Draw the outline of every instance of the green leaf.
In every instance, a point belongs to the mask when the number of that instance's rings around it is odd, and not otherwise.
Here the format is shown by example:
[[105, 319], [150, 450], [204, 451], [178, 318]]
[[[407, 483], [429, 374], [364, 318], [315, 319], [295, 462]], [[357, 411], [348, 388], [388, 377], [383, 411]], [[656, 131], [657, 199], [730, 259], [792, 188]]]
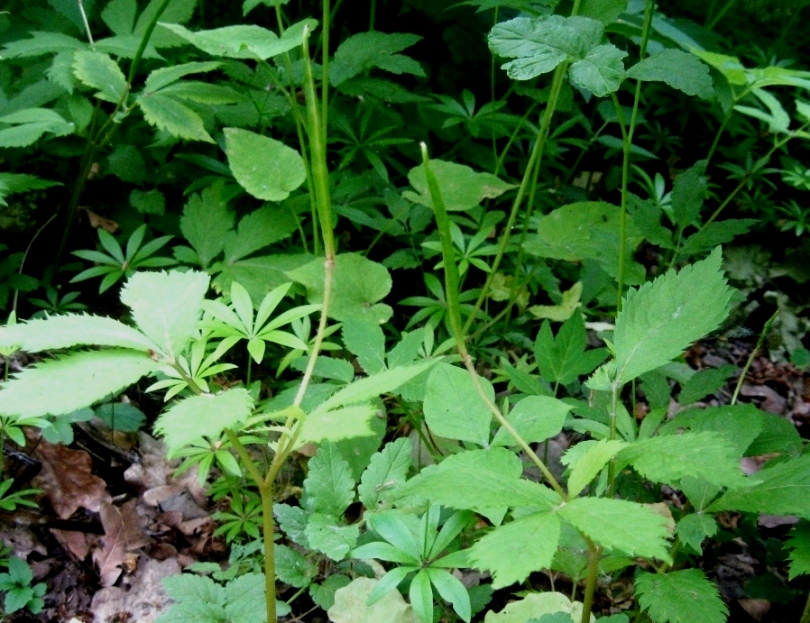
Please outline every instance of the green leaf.
[[776, 453], [787, 456], [800, 456], [804, 446], [803, 441], [795, 425], [789, 420], [778, 415], [756, 410], [759, 414], [762, 429], [745, 451], [745, 456], [759, 456], [767, 454]]
[[[443, 363], [435, 367], [428, 376], [423, 409], [426, 423], [434, 434], [451, 439], [473, 442], [480, 446], [487, 446], [489, 442], [492, 413], [478, 393], [473, 380], [467, 370]], [[489, 400], [494, 401], [494, 391], [487, 379], [479, 378]]]
[[136, 101], [142, 110], [145, 120], [151, 125], [167, 132], [173, 136], [185, 139], [214, 143], [214, 141], [205, 129], [202, 118], [192, 109], [167, 95], [156, 93], [149, 95], [141, 95]]
[[301, 425], [301, 430], [298, 441], [297, 447], [309, 443], [318, 444], [327, 441], [339, 441], [346, 439], [377, 436], [372, 425], [372, 419], [378, 416], [378, 409], [371, 405], [360, 405], [347, 407], [329, 411], [323, 410], [316, 411], [306, 417]]
[[91, 345], [129, 348], [145, 352], [154, 347], [153, 343], [140, 332], [112, 318], [86, 315], [67, 314], [41, 319], [37, 319], [17, 324], [0, 327], [0, 348], [7, 348], [15, 345], [20, 349], [29, 352], [38, 352], [46, 350], [68, 348], [79, 345]]
[[[563, 593], [549, 591], [541, 593], [530, 593], [520, 600], [512, 601], [498, 613], [488, 612], [485, 619], [485, 623], [530, 623], [547, 615], [554, 615], [561, 612], [568, 613], [568, 620], [572, 623], [581, 623], [583, 607], [581, 602], [572, 602]], [[589, 623], [596, 623], [596, 618], [591, 614]]]
[[199, 256], [201, 266], [206, 269], [216, 256], [223, 251], [226, 234], [234, 227], [234, 213], [228, 209], [226, 200], [223, 196], [224, 184], [215, 184], [206, 188], [199, 194], [192, 195], [185, 207], [180, 222], [180, 230]]
[[[735, 446], [737, 456], [755, 456], [756, 453], [746, 452], [751, 445], [762, 433], [765, 419], [782, 419], [762, 412], [753, 405], [728, 405], [723, 407], [687, 409], [679, 413], [669, 422], [661, 427], [660, 434], [675, 434], [680, 428], [688, 428], [695, 432], [713, 431], [723, 436]], [[782, 452], [782, 448], [767, 451]], [[790, 427], [795, 431], [795, 425]]]
[[595, 349], [586, 352], [587, 336], [582, 315], [575, 312], [563, 325], [555, 338], [547, 321], [543, 323], [535, 341], [534, 352], [541, 376], [548, 382], [566, 385], [591, 372], [605, 359], [607, 353], [606, 349]]
[[791, 561], [789, 575], [789, 580], [792, 580], [800, 575], [806, 575], [810, 574], [810, 523], [806, 522], [800, 522], [791, 530], [790, 537], [786, 546], [790, 552], [789, 557]]
[[716, 249], [707, 259], [686, 267], [679, 272], [670, 271], [637, 289], [631, 289], [627, 294], [617, 319], [614, 340], [617, 367], [616, 378], [619, 383], [626, 383], [644, 373], [656, 369], [680, 354], [689, 344], [716, 329], [728, 314], [731, 291], [720, 269], [722, 260], [720, 250]]
[[359, 535], [359, 524], [347, 525], [342, 524], [334, 516], [315, 513], [310, 518], [306, 527], [306, 535], [311, 548], [325, 554], [334, 561], [342, 561], [355, 546]]
[[[555, 398], [542, 396], [530, 396], [523, 399], [512, 408], [506, 419], [527, 443], [539, 443], [559, 434], [570, 410], [571, 406]], [[517, 446], [517, 443], [508, 431], [501, 426], [492, 441], [492, 445]]]
[[335, 603], [329, 610], [329, 619], [334, 623], [420, 623], [418, 619], [410, 605], [405, 602], [401, 594], [395, 590], [388, 591], [382, 598], [368, 606], [368, 598], [380, 581], [375, 579], [360, 577], [335, 592]]
[[73, 70], [76, 77], [85, 85], [98, 90], [95, 96], [99, 99], [116, 104], [127, 94], [127, 82], [123, 72], [118, 65], [108, 54], [92, 51], [77, 51], [74, 55]]
[[342, 515], [355, 498], [354, 490], [355, 484], [349, 465], [341, 455], [336, 446], [330, 443], [325, 443], [318, 450], [316, 454], [308, 463], [309, 472], [304, 482], [304, 495], [301, 502], [304, 508], [311, 513], [321, 513], [338, 517]]
[[301, 588], [308, 585], [317, 574], [317, 567], [298, 551], [284, 545], [276, 544], [274, 548], [275, 564], [275, 569], [278, 580], [296, 588]]
[[25, 418], [67, 414], [97, 402], [131, 385], [157, 368], [158, 364], [146, 354], [129, 350], [101, 350], [72, 353], [25, 369], [4, 384], [0, 394], [0, 413]]
[[683, 544], [687, 546], [700, 555], [702, 555], [702, 543], [706, 538], [710, 538], [716, 534], [718, 526], [714, 518], [701, 512], [697, 512], [688, 515], [683, 518], [677, 523], [676, 530], [676, 534]]
[[560, 535], [561, 523], [559, 518], [554, 512], [543, 512], [526, 516], [494, 529], [473, 545], [469, 551], [470, 559], [477, 568], [492, 572], [494, 589], [502, 588], [518, 582], [522, 582], [533, 572], [548, 568], [556, 551]]
[[[437, 159], [432, 159], [430, 165], [437, 180], [447, 211], [468, 211], [480, 205], [482, 201], [499, 197], [514, 186], [489, 173], [478, 172], [467, 166]], [[408, 175], [409, 182], [416, 192], [405, 191], [402, 196], [410, 201], [433, 208], [433, 201], [428, 186], [424, 163], [411, 169]]]
[[623, 60], [628, 54], [611, 44], [595, 46], [581, 59], [573, 63], [570, 68], [570, 81], [576, 87], [589, 91], [598, 97], [603, 97], [618, 90], [625, 75]]
[[[169, 0], [167, 5], [164, 0], [151, 0], [139, 16], [134, 29], [134, 34], [140, 37], [144, 35], [151, 22], [158, 17], [157, 13], [159, 9], [164, 9], [159, 18], [161, 23], [186, 23], [191, 19], [198, 0]], [[182, 44], [182, 40], [170, 32], [157, 28], [152, 33], [150, 41], [157, 47], [175, 47]]]
[[34, 31], [29, 33], [32, 38], [20, 39], [5, 43], [2, 52], [3, 59], [18, 58], [30, 58], [52, 53], [67, 52], [84, 48], [87, 44], [73, 37], [57, 32], [50, 32]]
[[595, 542], [607, 548], [620, 551], [631, 556], [638, 556], [671, 562], [667, 540], [669, 536], [666, 518], [649, 508], [638, 503], [617, 499], [584, 497], [572, 500], [559, 509], [559, 515]]
[[360, 320], [347, 319], [343, 322], [342, 331], [343, 344], [357, 357], [358, 362], [366, 373], [370, 375], [386, 370], [385, 359], [385, 335], [378, 324]]
[[714, 512], [728, 510], [779, 515], [794, 515], [810, 519], [810, 455], [804, 455], [766, 468], [749, 478], [750, 486], [729, 491], [709, 506], [707, 510]]
[[552, 320], [553, 321], [564, 322], [572, 317], [581, 305], [581, 298], [583, 287], [583, 282], [576, 282], [570, 289], [561, 293], [561, 301], [559, 305], [537, 305], [529, 307], [528, 310], [535, 318]]
[[641, 608], [646, 610], [654, 623], [686, 623], [699, 621], [703, 623], [725, 623], [728, 610], [718, 593], [716, 586], [706, 578], [705, 574], [700, 569], [687, 569], [661, 574], [644, 573], [636, 577], [635, 586]]
[[234, 128], [225, 128], [226, 152], [230, 167], [237, 181], [252, 195], [260, 199], [271, 201], [281, 201], [287, 198], [291, 192], [299, 187], [307, 179], [303, 160], [298, 152], [279, 141], [245, 130]]
[[143, 425], [146, 420], [145, 414], [139, 409], [131, 404], [123, 402], [114, 402], [101, 405], [95, 409], [95, 413], [110, 429], [126, 432], [137, 432]]
[[171, 271], [156, 273], [138, 272], [127, 281], [121, 292], [121, 301], [131, 309], [133, 318], [139, 329], [157, 345], [170, 361], [175, 361], [177, 357], [184, 349], [194, 333], [201, 311], [202, 303], [209, 286], [208, 274], [192, 271], [185, 272]]
[[644, 81], [657, 81], [662, 82], [691, 96], [697, 96], [705, 100], [709, 99], [715, 94], [708, 66], [699, 60], [695, 55], [676, 49], [666, 49], [642, 60], [627, 71], [627, 77]]
[[154, 189], [147, 191], [140, 191], [136, 189], [130, 193], [129, 199], [132, 206], [142, 214], [152, 214], [162, 216], [165, 212], [165, 196], [161, 191]]
[[409, 438], [402, 437], [385, 445], [383, 449], [372, 456], [367, 467], [363, 473], [357, 489], [359, 500], [367, 510], [375, 510], [380, 503], [385, 501], [391, 491], [405, 482], [411, 463], [412, 444]]
[[101, 13], [101, 18], [114, 34], [122, 36], [132, 34], [134, 28], [137, 11], [137, 0], [111, 0], [104, 8]]
[[[355, 253], [339, 254], [335, 259], [332, 286], [332, 294], [329, 307], [329, 316], [336, 320], [363, 319], [381, 324], [391, 318], [393, 311], [388, 305], [378, 303], [390, 292], [392, 285], [390, 274], [384, 266]], [[319, 258], [287, 272], [288, 277], [306, 286], [309, 303], [321, 303], [323, 299], [324, 270], [323, 259]]]
[[431, 583], [438, 592], [441, 597], [452, 604], [453, 609], [462, 620], [469, 623], [472, 615], [470, 597], [468, 592], [463, 583], [449, 572], [444, 570], [432, 568], [425, 569]]
[[31, 145], [46, 133], [51, 133], [57, 136], [63, 136], [73, 133], [75, 129], [75, 124], [66, 120], [53, 110], [41, 108], [30, 108], [0, 117], [0, 123], [14, 126], [0, 130], [0, 147], [25, 147]]
[[226, 428], [237, 428], [238, 424], [245, 421], [253, 409], [253, 399], [245, 388], [234, 388], [215, 395], [205, 394], [182, 399], [159, 416], [155, 424], [155, 431], [164, 437], [170, 454], [174, 454], [182, 448], [203, 437], [217, 441]]
[[375, 67], [397, 74], [407, 73], [421, 77], [425, 77], [424, 71], [419, 63], [410, 58], [396, 53], [414, 45], [420, 40], [421, 36], [405, 33], [386, 33], [371, 31], [351, 36], [342, 42], [335, 53], [334, 59], [329, 65], [329, 75], [331, 84], [336, 86], [355, 76]]
[[627, 10], [628, 0], [583, 0], [580, 7], [579, 15], [598, 20], [605, 24], [609, 24], [615, 21], [623, 13]]
[[741, 486], [745, 484], [745, 479], [739, 466], [740, 455], [733, 443], [720, 434], [709, 431], [657, 436], [635, 442], [620, 452], [618, 459], [621, 465], [631, 465], [646, 478], [658, 482], [669, 484], [676, 487], [680, 479], [689, 476], [696, 476], [719, 486]]
[[307, 520], [307, 513], [299, 506], [293, 506], [277, 503], [273, 505], [273, 512], [278, 521], [279, 526], [286, 536], [295, 543], [305, 548], [309, 549], [309, 545], [306, 536], [305, 531]]
[[679, 227], [684, 228], [692, 224], [699, 215], [707, 189], [708, 183], [705, 175], [706, 161], [700, 161], [677, 176], [673, 186], [672, 197], [672, 210], [675, 222]]
[[727, 219], [723, 221], [715, 221], [710, 223], [685, 239], [679, 253], [680, 256], [687, 257], [698, 254], [731, 241], [736, 237], [746, 233], [760, 221], [753, 219]]
[[311, 584], [309, 587], [309, 594], [315, 604], [323, 610], [328, 611], [334, 605], [336, 591], [346, 586], [351, 582], [350, 578], [344, 575], [336, 573], [327, 577], [321, 584]]
[[[621, 450], [626, 447], [628, 443], [618, 440], [609, 440], [605, 439], [597, 442], [582, 442], [573, 448], [575, 450], [583, 446], [587, 448], [583, 451], [577, 452], [578, 456], [573, 464], [568, 480], [568, 493], [570, 498], [576, 498], [584, 489]], [[562, 460], [567, 464], [572, 464], [572, 451], [569, 451]]]
[[225, 619], [230, 623], [263, 623], [267, 618], [265, 598], [265, 579], [262, 573], [245, 573], [225, 584], [226, 601], [225, 608]]
[[736, 366], [730, 365], [725, 365], [718, 368], [710, 368], [698, 371], [683, 385], [678, 397], [678, 401], [683, 405], [688, 405], [696, 402], [707, 396], [713, 395], [724, 385], [726, 380], [736, 371]]
[[296, 218], [286, 206], [266, 205], [247, 214], [241, 219], [235, 232], [229, 232], [224, 236], [225, 242], [224, 248], [225, 262], [231, 264], [259, 250], [288, 237], [297, 227]]
[[185, 63], [157, 69], [153, 71], [148, 75], [143, 89], [151, 94], [179, 80], [185, 76], [197, 73], [205, 73], [213, 71], [221, 66], [220, 62], [208, 61], [210, 62], [197, 62]]

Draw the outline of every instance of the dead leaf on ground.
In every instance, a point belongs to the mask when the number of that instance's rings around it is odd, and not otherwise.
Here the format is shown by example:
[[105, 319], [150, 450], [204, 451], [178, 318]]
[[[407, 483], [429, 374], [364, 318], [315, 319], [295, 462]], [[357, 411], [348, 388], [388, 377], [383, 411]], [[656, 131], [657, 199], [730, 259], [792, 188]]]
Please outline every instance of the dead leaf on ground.
[[89, 224], [95, 229], [102, 229], [111, 234], [116, 233], [119, 228], [118, 223], [112, 220], [99, 215], [85, 207], [84, 210], [88, 217]]
[[64, 530], [51, 528], [52, 533], [59, 543], [79, 561], [84, 560], [90, 552], [91, 548], [96, 544], [98, 538], [97, 535], [71, 530]]
[[106, 482], [92, 473], [92, 464], [90, 456], [85, 451], [73, 450], [61, 445], [53, 445], [41, 439], [35, 454], [42, 464], [42, 470], [36, 479], [37, 485], [44, 490], [56, 513], [62, 519], [69, 519], [80, 507], [98, 513], [103, 502], [109, 502], [110, 497], [106, 489]]
[[[177, 561], [173, 559], [162, 561], [147, 559], [134, 574], [131, 585], [128, 589], [115, 587], [104, 588], [94, 595], [92, 605], [95, 623], [105, 623], [118, 620], [127, 620], [139, 623], [152, 623], [168, 608], [170, 601], [161, 583], [163, 578], [181, 573], [181, 568]], [[123, 615], [129, 615], [128, 619], [119, 618]]]
[[126, 561], [128, 553], [148, 545], [149, 541], [142, 529], [141, 522], [136, 510], [136, 500], [131, 500], [119, 508], [109, 503], [102, 504], [100, 515], [105, 534], [101, 538], [102, 546], [93, 553], [93, 558], [97, 565], [102, 586], [110, 586], [114, 584], [122, 572], [122, 567]]

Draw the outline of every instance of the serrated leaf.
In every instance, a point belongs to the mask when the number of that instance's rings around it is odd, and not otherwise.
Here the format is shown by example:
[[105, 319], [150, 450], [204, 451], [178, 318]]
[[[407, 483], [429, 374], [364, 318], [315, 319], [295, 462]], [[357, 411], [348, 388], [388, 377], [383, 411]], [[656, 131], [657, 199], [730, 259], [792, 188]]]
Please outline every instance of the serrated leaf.
[[209, 61], [211, 62], [197, 62], [185, 63], [157, 69], [152, 71], [147, 77], [144, 87], [145, 91], [152, 93], [157, 91], [175, 82], [185, 76], [196, 73], [206, 73], [215, 70], [221, 66], [220, 62]]
[[128, 35], [132, 33], [134, 28], [137, 11], [137, 0], [111, 0], [104, 8], [101, 13], [101, 18], [111, 31], [117, 35]]
[[201, 313], [202, 303], [209, 286], [208, 274], [192, 271], [185, 272], [171, 271], [158, 273], [138, 272], [129, 279], [121, 291], [121, 301], [131, 309], [133, 318], [139, 329], [156, 344], [171, 362], [182, 352], [196, 329], [196, 325]]
[[[526, 516], [494, 529], [473, 545], [469, 552], [471, 562], [479, 569], [491, 572], [493, 576], [493, 588], [498, 589], [526, 579], [530, 573], [550, 567], [560, 536], [561, 523], [558, 516], [550, 511]], [[532, 535], [528, 540], [525, 535]]]
[[275, 564], [275, 570], [277, 578], [282, 582], [296, 588], [306, 587], [317, 574], [317, 568], [302, 554], [298, 551], [284, 545], [276, 544], [274, 548]]
[[[441, 363], [433, 369], [427, 379], [425, 396], [423, 409], [426, 423], [435, 434], [443, 437], [476, 443], [480, 446], [487, 446], [489, 442], [492, 412], [478, 393], [474, 383], [467, 370], [447, 364]], [[487, 379], [479, 378], [489, 400], [494, 401], [494, 391]]]
[[375, 67], [397, 74], [407, 73], [424, 77], [424, 71], [419, 63], [405, 56], [396, 54], [421, 40], [420, 36], [407, 33], [385, 33], [372, 31], [356, 34], [346, 39], [339, 46], [329, 67], [330, 82], [336, 86], [355, 76]]
[[17, 347], [28, 352], [39, 352], [45, 350], [68, 348], [79, 345], [92, 345], [129, 348], [145, 352], [154, 347], [153, 343], [140, 332], [111, 318], [87, 315], [67, 314], [43, 319], [37, 319], [22, 323], [0, 327], [0, 348]]
[[722, 255], [717, 248], [707, 259], [686, 267], [679, 272], [669, 271], [657, 279], [627, 293], [617, 319], [614, 340], [618, 382], [626, 383], [646, 372], [656, 369], [680, 354], [689, 344], [716, 329], [728, 314], [731, 292], [721, 271]]
[[271, 201], [281, 201], [287, 198], [291, 192], [299, 187], [306, 179], [305, 166], [300, 154], [280, 141], [245, 130], [234, 128], [225, 128], [226, 153], [230, 167], [237, 181], [252, 195], [260, 199]]
[[344, 575], [336, 573], [327, 577], [321, 584], [312, 583], [309, 587], [309, 594], [315, 604], [323, 610], [328, 611], [334, 605], [336, 591], [346, 586], [351, 582], [350, 578]]
[[144, 353], [130, 350], [101, 350], [72, 353], [23, 370], [3, 385], [0, 395], [0, 413], [25, 418], [67, 414], [97, 402], [135, 383], [142, 377], [156, 369], [158, 364]]
[[[577, 445], [574, 449], [588, 443], [584, 452], [577, 452], [578, 456], [573, 464], [568, 480], [568, 493], [570, 498], [576, 498], [584, 489], [599, 473], [627, 444], [623, 441], [603, 439], [597, 442], [583, 442]], [[570, 464], [573, 457], [569, 457], [570, 450], [563, 459], [565, 463]]]
[[164, 437], [170, 454], [174, 453], [193, 442], [205, 437], [217, 441], [226, 428], [235, 428], [240, 423], [245, 421], [253, 409], [253, 400], [247, 390], [242, 388], [234, 388], [216, 395], [204, 394], [183, 399], [159, 416], [155, 424], [155, 431]]
[[335, 561], [343, 560], [356, 545], [359, 534], [359, 528], [358, 524], [345, 525], [333, 516], [317, 513], [310, 516], [306, 529], [307, 538], [311, 548], [325, 554], [331, 559]]
[[[525, 441], [529, 443], [539, 443], [559, 434], [570, 410], [571, 406], [553, 397], [539, 396], [529, 396], [517, 403], [510, 411], [506, 419]], [[517, 443], [508, 431], [501, 426], [492, 441], [492, 445], [517, 446]]]
[[582, 315], [575, 312], [561, 327], [555, 338], [547, 321], [543, 323], [535, 341], [534, 352], [541, 376], [549, 383], [556, 383], [567, 385], [583, 375], [590, 374], [605, 358], [607, 353], [606, 349], [595, 349], [586, 352], [587, 336]]
[[654, 623], [692, 623], [698, 621], [702, 623], [725, 623], [728, 612], [727, 608], [718, 593], [716, 586], [706, 578], [705, 574], [700, 569], [686, 569], [662, 574], [654, 574], [646, 573], [638, 576], [635, 581], [635, 586], [641, 608], [647, 611]]
[[2, 52], [3, 59], [18, 58], [30, 58], [48, 54], [53, 54], [65, 51], [71, 51], [85, 48], [87, 44], [75, 38], [59, 32], [37, 31], [30, 32], [31, 38], [21, 39], [5, 43]]
[[644, 81], [657, 81], [662, 82], [691, 96], [697, 96], [705, 100], [710, 99], [714, 93], [713, 85], [708, 66], [699, 60], [695, 55], [676, 49], [666, 49], [642, 60], [627, 71], [627, 77]]
[[273, 512], [278, 521], [279, 526], [286, 536], [295, 543], [305, 548], [309, 549], [309, 545], [306, 536], [305, 531], [307, 520], [307, 513], [299, 506], [293, 506], [277, 503], [273, 505]]
[[319, 448], [316, 454], [308, 463], [309, 472], [304, 482], [304, 495], [301, 502], [304, 508], [311, 513], [320, 513], [340, 517], [354, 500], [354, 491], [355, 483], [352, 477], [350, 466], [341, 455], [336, 446], [330, 443], [326, 443]]
[[[563, 593], [549, 591], [541, 593], [530, 593], [522, 599], [511, 602], [497, 613], [491, 611], [486, 614], [485, 623], [533, 623], [539, 616], [541, 621], [543, 617], [565, 612], [569, 623], [578, 623], [582, 621], [583, 606], [581, 602], [572, 602]], [[589, 623], [595, 623], [596, 619], [594, 615], [590, 615]]]
[[789, 540], [787, 542], [786, 547], [789, 551], [789, 557], [791, 561], [789, 575], [789, 580], [792, 580], [800, 575], [806, 575], [810, 574], [810, 523], [806, 522], [800, 522], [791, 531]]
[[780, 515], [794, 515], [810, 519], [810, 455], [804, 455], [762, 470], [750, 478], [751, 486], [730, 490], [709, 506], [707, 510], [714, 512], [729, 510]]
[[223, 251], [226, 234], [234, 227], [234, 213], [228, 209], [223, 193], [224, 187], [220, 184], [215, 184], [206, 188], [199, 194], [192, 195], [185, 207], [180, 222], [180, 229], [183, 235], [197, 252], [202, 267], [207, 268], [216, 256]]
[[402, 437], [385, 445], [383, 449], [372, 456], [367, 467], [363, 473], [357, 489], [359, 500], [367, 510], [375, 510], [380, 502], [385, 500], [388, 496], [389, 492], [404, 483], [411, 464], [412, 443], [408, 437]]
[[205, 129], [202, 118], [192, 109], [167, 95], [156, 93], [149, 95], [141, 95], [136, 101], [142, 110], [145, 119], [149, 124], [167, 132], [173, 136], [185, 139], [214, 143], [214, 141]]
[[64, 136], [71, 133], [75, 130], [75, 125], [67, 121], [55, 111], [43, 108], [29, 108], [0, 117], [0, 123], [7, 124], [14, 126], [0, 130], [0, 147], [23, 147], [33, 144], [45, 133], [51, 133], [57, 136]]
[[697, 371], [683, 386], [678, 396], [678, 401], [683, 405], [688, 405], [698, 401], [707, 396], [713, 395], [724, 385], [726, 380], [736, 371], [736, 366], [728, 365], [717, 368], [709, 368]]
[[[722, 435], [734, 445], [738, 456], [754, 456], [757, 454], [747, 451], [751, 445], [762, 433], [765, 419], [782, 419], [762, 412], [753, 405], [748, 404], [742, 405], [737, 404], [720, 407], [687, 409], [679, 413], [669, 422], [661, 428], [661, 434], [674, 432], [681, 428], [688, 428], [695, 432], [712, 431]], [[778, 449], [772, 448], [767, 451], [782, 452], [783, 446]], [[790, 427], [795, 431], [795, 425]]]
[[358, 320], [348, 319], [343, 322], [342, 335], [343, 343], [349, 351], [357, 357], [358, 362], [366, 373], [370, 375], [385, 370], [385, 336], [379, 324]]
[[98, 90], [95, 96], [100, 99], [116, 104], [121, 100], [127, 92], [127, 83], [125, 75], [118, 65], [108, 54], [92, 51], [77, 51], [74, 55], [73, 70], [76, 77], [85, 85]]
[[[379, 303], [391, 290], [392, 282], [390, 274], [384, 266], [355, 253], [339, 254], [335, 259], [332, 281], [332, 294], [329, 307], [329, 316], [335, 320], [362, 319], [380, 324], [387, 321], [393, 314], [392, 308], [387, 305]], [[322, 257], [287, 272], [287, 277], [306, 286], [308, 301], [315, 304], [323, 302], [324, 269]]]
[[629, 555], [671, 561], [667, 539], [669, 535], [666, 518], [647, 507], [637, 503], [619, 499], [585, 497], [572, 500], [558, 510], [559, 515], [595, 542], [607, 548], [619, 551]]
[[372, 419], [378, 416], [378, 409], [371, 405], [358, 405], [326, 411], [316, 411], [306, 417], [301, 425], [301, 430], [298, 441], [298, 447], [307, 443], [318, 444], [327, 441], [340, 441], [346, 439], [375, 436], [376, 434], [372, 426]]
[[746, 233], [760, 221], [754, 219], [727, 219], [723, 221], [715, 221], [710, 223], [685, 239], [678, 255], [687, 257], [701, 253], [731, 241], [736, 237]]
[[688, 432], [678, 435], [662, 435], [634, 442], [617, 456], [621, 465], [631, 465], [647, 479], [676, 486], [681, 478], [689, 476], [696, 476], [719, 486], [742, 486], [746, 482], [739, 465], [740, 453], [730, 440], [715, 432]]
[[296, 230], [298, 225], [296, 218], [285, 206], [266, 205], [241, 217], [236, 231], [230, 232], [224, 237], [225, 241], [224, 250], [226, 264], [231, 265], [241, 259], [261, 249], [286, 238]]
[[676, 534], [683, 544], [689, 547], [700, 555], [702, 555], [702, 543], [705, 539], [715, 535], [718, 528], [717, 523], [712, 516], [700, 512], [696, 512], [686, 516], [679, 521], [676, 527]]
[[223, 606], [225, 602], [225, 589], [210, 578], [191, 574], [178, 574], [165, 577], [161, 583], [169, 596], [176, 602], [198, 602]]
[[618, 90], [625, 75], [623, 60], [628, 54], [611, 44], [595, 46], [580, 60], [573, 63], [570, 68], [570, 81], [576, 87], [589, 91], [598, 97], [603, 97]]
[[[478, 172], [467, 166], [434, 158], [430, 164], [439, 186], [447, 211], [468, 211], [478, 206], [482, 201], [498, 197], [514, 186], [489, 173]], [[413, 202], [433, 208], [433, 201], [428, 187], [424, 164], [410, 170], [408, 177], [409, 182], [416, 192], [404, 191], [403, 197]]]
[[263, 623], [267, 618], [265, 595], [265, 579], [262, 573], [245, 573], [230, 581], [225, 586], [226, 601], [225, 608], [226, 620], [230, 623]]
[[674, 182], [672, 194], [672, 210], [675, 222], [679, 227], [684, 228], [692, 224], [698, 216], [704, 200], [708, 185], [705, 175], [706, 161], [700, 161], [690, 168], [678, 175]]

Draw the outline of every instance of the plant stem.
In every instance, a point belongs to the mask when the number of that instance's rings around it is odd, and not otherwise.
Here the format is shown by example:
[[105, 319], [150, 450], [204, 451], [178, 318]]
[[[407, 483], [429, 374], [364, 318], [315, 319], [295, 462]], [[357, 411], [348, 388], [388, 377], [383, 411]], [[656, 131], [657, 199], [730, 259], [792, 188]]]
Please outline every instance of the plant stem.
[[771, 317], [766, 322], [754, 348], [750, 354], [743, 368], [739, 377], [732, 396], [730, 404], [735, 405], [743, 384], [747, 372], [750, 368], [757, 353], [761, 347], [775, 320], [781, 311], [778, 308]]
[[736, 0], [727, 0], [726, 4], [718, 11], [716, 15], [709, 20], [706, 25], [706, 28], [710, 30], [714, 28], [716, 24], [720, 21], [736, 2]]
[[802, 613], [799, 623], [810, 623], [810, 591], [808, 595], [803, 612]]
[[589, 553], [588, 575], [586, 581], [585, 590], [583, 598], [583, 606], [581, 623], [589, 623], [590, 621], [594, 595], [598, 579], [598, 570], [601, 559], [602, 547], [596, 546], [588, 539]]

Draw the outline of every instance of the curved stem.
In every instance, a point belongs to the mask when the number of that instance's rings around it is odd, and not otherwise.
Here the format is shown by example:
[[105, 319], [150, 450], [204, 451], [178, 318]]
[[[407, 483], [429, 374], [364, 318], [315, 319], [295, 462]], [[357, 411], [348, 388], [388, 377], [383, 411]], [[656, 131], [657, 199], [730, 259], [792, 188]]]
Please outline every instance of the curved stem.
[[732, 406], [735, 405], [743, 384], [746, 375], [751, 366], [756, 355], [761, 347], [775, 320], [779, 314], [780, 310], [778, 308], [771, 317], [766, 322], [754, 348], [750, 354], [741, 372], [734, 390], [730, 403]]

